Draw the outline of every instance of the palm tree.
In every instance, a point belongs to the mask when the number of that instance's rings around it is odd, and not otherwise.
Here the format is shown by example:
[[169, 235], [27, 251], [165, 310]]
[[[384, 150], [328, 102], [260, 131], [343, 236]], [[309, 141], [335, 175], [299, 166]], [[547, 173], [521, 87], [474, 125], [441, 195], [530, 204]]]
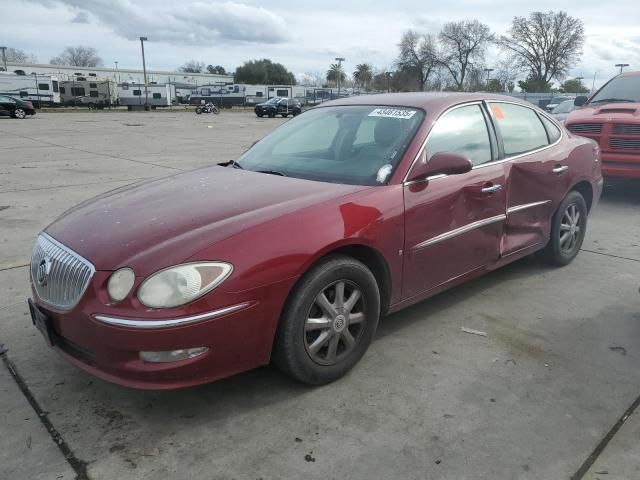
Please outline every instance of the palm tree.
[[331, 64], [329, 69], [326, 74], [326, 77], [328, 81], [338, 84], [338, 80], [341, 83], [346, 80], [346, 75], [343, 70], [341, 65], [337, 64]]
[[365, 63], [356, 65], [356, 69], [353, 74], [353, 77], [356, 82], [361, 85], [361, 87], [367, 90], [369, 84], [373, 78], [372, 67], [371, 65]]

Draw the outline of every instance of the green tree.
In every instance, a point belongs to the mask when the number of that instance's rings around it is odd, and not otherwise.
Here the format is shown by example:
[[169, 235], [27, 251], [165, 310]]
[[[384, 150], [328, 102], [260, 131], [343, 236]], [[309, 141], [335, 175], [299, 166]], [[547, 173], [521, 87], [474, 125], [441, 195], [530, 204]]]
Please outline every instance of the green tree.
[[552, 86], [550, 82], [542, 80], [536, 76], [531, 74], [524, 80], [518, 81], [518, 85], [523, 92], [532, 93], [536, 92], [545, 93], [551, 92]]
[[217, 65], [214, 66], [210, 64], [211, 65], [207, 65], [206, 69], [208, 73], [213, 74], [226, 75], [227, 73], [224, 67]]
[[267, 84], [296, 85], [296, 80], [294, 74], [287, 70], [285, 66], [279, 63], [275, 63], [268, 59], [246, 61], [242, 66], [237, 67], [235, 73], [235, 83], [260, 84]]
[[581, 79], [571, 79], [567, 80], [560, 85], [559, 90], [562, 93], [576, 93], [574, 94], [588, 93], [589, 89], [583, 84]]
[[353, 73], [353, 77], [357, 84], [366, 90], [371, 82], [373, 77], [373, 67], [369, 64], [364, 63], [356, 65], [356, 69]]
[[343, 83], [346, 79], [346, 75], [341, 65], [337, 64], [331, 64], [329, 69], [326, 73], [326, 79], [330, 82], [334, 82], [337, 86], [338, 82]]

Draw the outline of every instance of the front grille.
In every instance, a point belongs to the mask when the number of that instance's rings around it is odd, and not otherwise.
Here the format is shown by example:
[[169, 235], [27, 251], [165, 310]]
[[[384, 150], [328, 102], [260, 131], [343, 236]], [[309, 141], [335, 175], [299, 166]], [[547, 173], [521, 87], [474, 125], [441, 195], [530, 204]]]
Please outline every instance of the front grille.
[[640, 138], [634, 139], [636, 138], [611, 138], [609, 143], [610, 149], [615, 150], [626, 150], [631, 151], [636, 150], [640, 151]]
[[31, 277], [34, 288], [40, 300], [49, 305], [64, 311], [70, 310], [77, 304], [84, 293], [95, 271], [95, 267], [91, 263], [75, 252], [61, 244], [46, 234], [40, 234], [37, 239], [33, 252], [31, 263]]
[[571, 132], [579, 134], [597, 134], [601, 133], [602, 129], [602, 123], [582, 123], [580, 124], [573, 124], [568, 126], [568, 128]]
[[612, 134], [629, 135], [640, 135], [640, 124], [613, 124]]

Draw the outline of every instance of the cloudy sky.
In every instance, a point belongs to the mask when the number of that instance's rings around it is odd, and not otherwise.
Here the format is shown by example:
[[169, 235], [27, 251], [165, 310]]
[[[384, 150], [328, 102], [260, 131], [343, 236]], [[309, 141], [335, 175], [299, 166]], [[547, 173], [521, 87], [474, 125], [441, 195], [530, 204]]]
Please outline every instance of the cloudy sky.
[[[36, 56], [41, 63], [46, 63], [66, 46], [81, 44], [96, 47], [106, 66], [118, 60], [120, 67], [140, 67], [138, 36], [147, 36], [149, 40], [146, 47], [147, 63], [150, 68], [173, 70], [189, 59], [222, 65], [230, 71], [247, 60], [267, 57], [284, 64], [296, 74], [324, 72], [336, 56], [346, 57], [345, 69], [350, 73], [357, 63], [368, 62], [379, 68], [391, 67], [397, 54], [397, 44], [403, 31], [410, 28], [426, 33], [436, 33], [444, 22], [466, 19], [477, 19], [487, 24], [497, 33], [505, 32], [514, 15], [526, 16], [533, 10], [564, 10], [584, 21], [587, 38], [582, 59], [570, 76], [583, 76], [588, 85], [597, 72], [597, 84], [616, 73], [614, 63], [625, 62], [640, 70], [640, 0], [619, 0], [609, 3], [603, 0], [539, 0], [535, 2], [472, 0], [425, 1], [421, 0], [324, 0], [309, 2], [294, 0], [247, 0], [225, 1], [183, 0], [0, 0], [2, 19], [0, 43], [23, 49]], [[491, 52], [489, 62], [496, 58], [498, 52]]]

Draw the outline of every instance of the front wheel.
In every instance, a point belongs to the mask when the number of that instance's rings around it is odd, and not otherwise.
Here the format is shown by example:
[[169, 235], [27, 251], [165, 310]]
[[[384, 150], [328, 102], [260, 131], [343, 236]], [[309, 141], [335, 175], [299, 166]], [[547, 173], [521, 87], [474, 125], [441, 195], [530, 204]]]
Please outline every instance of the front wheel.
[[220, 111], [218, 107], [215, 107], [212, 109], [212, 113], [216, 115], [217, 115], [221, 112]]
[[26, 116], [26, 111], [21, 108], [16, 108], [13, 116], [18, 119], [24, 119]]
[[201, 114], [202, 114], [202, 109], [201, 107], [197, 107], [195, 111], [197, 115], [198, 113], [198, 115]]
[[570, 263], [578, 254], [586, 234], [588, 210], [584, 198], [578, 191], [571, 191], [561, 203], [553, 217], [552, 221], [550, 238], [549, 242], [545, 248], [541, 253], [542, 258], [548, 263], [558, 266], [564, 266]]
[[380, 311], [380, 295], [375, 277], [365, 265], [351, 257], [335, 255], [318, 264], [306, 273], [291, 294], [283, 313], [276, 336], [273, 360], [279, 368], [297, 380], [307, 384], [318, 385], [329, 383], [345, 375], [362, 357], [370, 345], [377, 327]]

